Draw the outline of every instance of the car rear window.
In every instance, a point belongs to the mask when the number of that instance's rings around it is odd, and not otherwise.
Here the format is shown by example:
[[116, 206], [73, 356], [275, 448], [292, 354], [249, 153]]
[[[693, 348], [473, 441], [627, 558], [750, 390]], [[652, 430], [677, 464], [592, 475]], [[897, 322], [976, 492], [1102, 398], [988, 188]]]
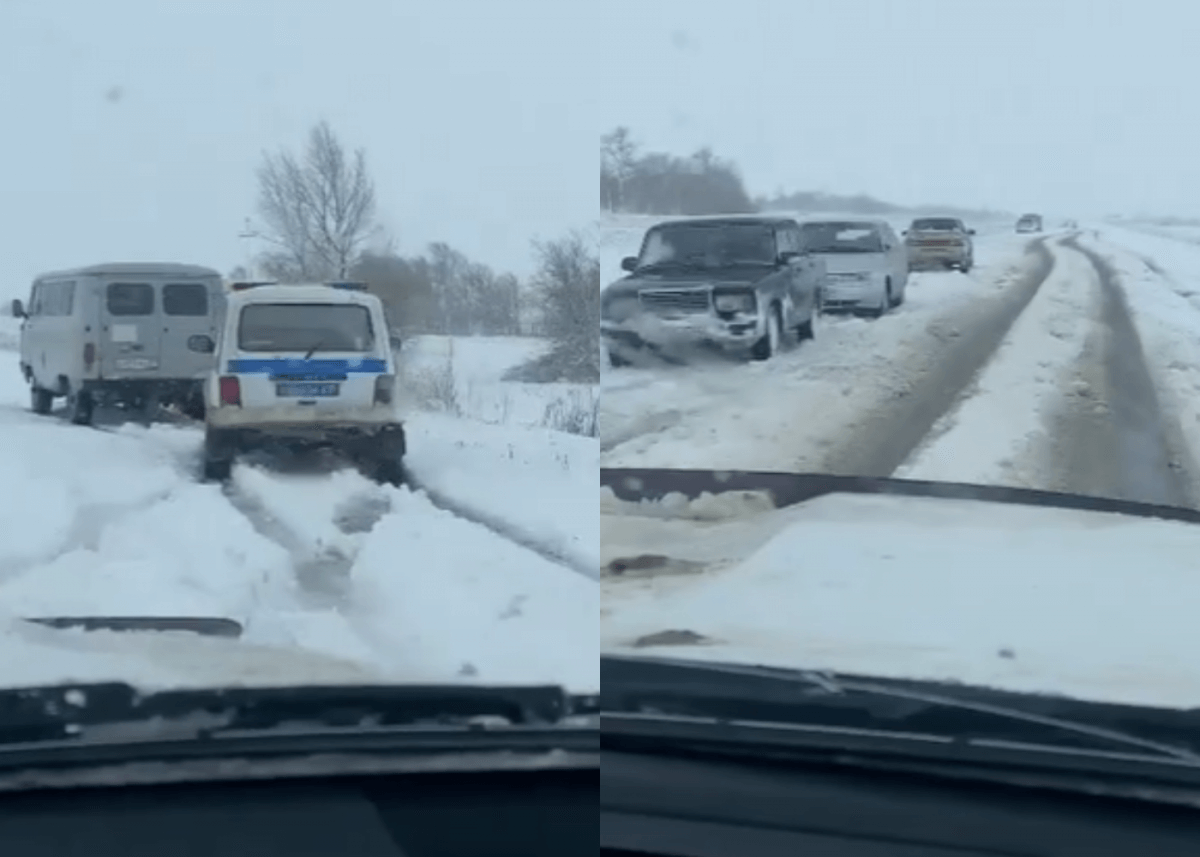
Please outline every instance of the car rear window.
[[169, 316], [208, 316], [208, 287], [201, 283], [184, 283], [182, 284], [166, 284], [163, 288], [163, 312]]
[[282, 304], [253, 304], [243, 308], [239, 319], [238, 338], [239, 349], [248, 352], [368, 352], [374, 349], [374, 334], [368, 309], [358, 304]]
[[919, 231], [953, 231], [961, 229], [962, 227], [959, 221], [951, 219], [923, 219], [913, 221], [910, 230]]
[[814, 253], [858, 252], [877, 253], [883, 251], [883, 238], [878, 228], [871, 224], [856, 222], [809, 222], [802, 225], [805, 248]]
[[115, 316], [143, 316], [152, 314], [154, 310], [154, 287], [147, 283], [123, 282], [114, 282], [107, 285], [106, 294], [106, 306], [109, 314]]

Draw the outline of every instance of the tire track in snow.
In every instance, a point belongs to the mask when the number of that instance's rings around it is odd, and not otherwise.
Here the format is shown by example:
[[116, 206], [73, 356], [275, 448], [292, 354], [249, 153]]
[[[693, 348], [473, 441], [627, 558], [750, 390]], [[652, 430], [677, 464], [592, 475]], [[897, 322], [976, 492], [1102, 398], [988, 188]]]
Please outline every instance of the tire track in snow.
[[[254, 467], [246, 467], [235, 472], [234, 478], [221, 489], [233, 507], [243, 515], [260, 535], [284, 549], [291, 558], [296, 581], [310, 606], [325, 609], [341, 609], [347, 605], [351, 587], [350, 573], [358, 555], [359, 543], [392, 508], [381, 486], [364, 479], [359, 491], [340, 497], [306, 522], [298, 522], [293, 511], [283, 509], [271, 489], [286, 490], [276, 473]], [[353, 471], [335, 471], [330, 477], [343, 473], [349, 475]]]
[[958, 317], [940, 318], [935, 322], [943, 344], [942, 350], [928, 356], [925, 365], [910, 367], [915, 386], [906, 394], [878, 404], [864, 423], [851, 432], [828, 456], [827, 472], [873, 477], [889, 477], [927, 443], [939, 422], [965, 398], [1010, 331], [1038, 293], [1053, 269], [1053, 258], [1042, 237], [1029, 243], [1027, 253], [1032, 256], [1032, 265], [1020, 280], [982, 310], [977, 307], [966, 309]]
[[1102, 304], [1078, 371], [1101, 407], [1068, 407], [1058, 420], [1057, 433], [1061, 478], [1071, 491], [1164, 505], [1196, 507], [1195, 489], [1186, 475], [1197, 472], [1178, 420], [1162, 408], [1141, 341], [1118, 277], [1109, 262], [1071, 237], [1062, 245], [1086, 258], [1094, 270], [1100, 286]]
[[497, 536], [533, 553], [546, 560], [565, 569], [593, 579], [599, 579], [599, 569], [589, 567], [566, 556], [522, 532], [499, 517], [470, 508], [454, 500], [444, 493], [420, 482], [410, 473], [407, 479], [408, 486], [415, 491], [421, 491], [435, 507], [486, 530]]

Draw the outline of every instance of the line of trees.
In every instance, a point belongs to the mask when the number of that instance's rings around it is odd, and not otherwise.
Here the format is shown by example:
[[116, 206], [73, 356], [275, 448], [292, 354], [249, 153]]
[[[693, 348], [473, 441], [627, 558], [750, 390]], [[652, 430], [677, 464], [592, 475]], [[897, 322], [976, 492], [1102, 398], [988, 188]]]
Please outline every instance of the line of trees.
[[[311, 129], [305, 148], [298, 154], [285, 150], [265, 154], [257, 174], [259, 226], [248, 233], [267, 247], [255, 260], [256, 267], [269, 278], [285, 284], [345, 279], [363, 282], [382, 299], [395, 332], [403, 338], [418, 334], [544, 336], [554, 345], [539, 366], [530, 368], [533, 380], [599, 381], [599, 263], [596, 245], [580, 233], [569, 233], [557, 240], [532, 243], [539, 267], [528, 283], [470, 258], [446, 243], [432, 243], [423, 254], [403, 256], [378, 222], [376, 188], [369, 172], [364, 149], [348, 152], [326, 121]], [[237, 268], [230, 278], [245, 279], [250, 272]]]
[[733, 161], [716, 157], [706, 146], [687, 158], [659, 152], [643, 152], [628, 128], [622, 126], [602, 135], [600, 141], [600, 200], [602, 210], [622, 213], [664, 215], [693, 215], [747, 213], [770, 210], [819, 213], [836, 211], [863, 216], [884, 216], [897, 213], [936, 214], [974, 218], [996, 216], [996, 212], [937, 205], [903, 206], [883, 201], [866, 194], [834, 194], [815, 191], [777, 191], [774, 195], [751, 198], [742, 181], [739, 168]]
[[731, 161], [719, 158], [706, 146], [687, 158], [660, 152], [642, 152], [627, 127], [619, 127], [601, 136], [600, 159], [600, 207], [606, 211], [642, 214], [695, 215], [755, 212], [757, 207], [747, 192], [738, 169]]

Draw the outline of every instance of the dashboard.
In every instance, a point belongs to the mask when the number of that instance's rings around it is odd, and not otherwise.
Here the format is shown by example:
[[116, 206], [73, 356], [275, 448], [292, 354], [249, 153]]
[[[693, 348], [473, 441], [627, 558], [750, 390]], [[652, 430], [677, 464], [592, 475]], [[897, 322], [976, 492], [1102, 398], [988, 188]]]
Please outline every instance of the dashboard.
[[693, 857], [1144, 857], [1193, 857], [1200, 854], [1200, 809], [913, 775], [821, 765], [758, 764], [729, 760], [604, 750], [601, 763], [600, 830], [601, 855]]
[[16, 857], [399, 857], [567, 857], [597, 854], [598, 770], [537, 771], [405, 774], [401, 775], [63, 789], [0, 793], [0, 854]]

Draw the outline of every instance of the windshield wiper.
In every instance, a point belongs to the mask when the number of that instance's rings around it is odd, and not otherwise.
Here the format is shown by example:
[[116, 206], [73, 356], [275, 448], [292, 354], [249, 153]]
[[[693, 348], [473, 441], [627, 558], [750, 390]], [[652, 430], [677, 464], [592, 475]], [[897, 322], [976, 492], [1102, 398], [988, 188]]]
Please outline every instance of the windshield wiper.
[[[1200, 718], [1194, 713], [1113, 705], [925, 682], [862, 678], [828, 673], [636, 656], [602, 656], [601, 681], [602, 728], [635, 735], [647, 729], [657, 735], [671, 735], [676, 728], [695, 737], [697, 723], [709, 726], [699, 734], [733, 736], [770, 745], [811, 748], [871, 749], [927, 755], [970, 748], [1016, 758], [1056, 759], [1058, 764], [1069, 768], [1083, 758], [1167, 763], [1187, 769], [1190, 782], [1200, 782], [1200, 755], [1192, 746], [1200, 740]], [[1126, 729], [1170, 737], [1166, 742], [1145, 738]]]
[[307, 360], [311, 359], [315, 352], [323, 346], [325, 342], [325, 339], [320, 339], [316, 344], [311, 347], [305, 355], [303, 359], [307, 361]]

